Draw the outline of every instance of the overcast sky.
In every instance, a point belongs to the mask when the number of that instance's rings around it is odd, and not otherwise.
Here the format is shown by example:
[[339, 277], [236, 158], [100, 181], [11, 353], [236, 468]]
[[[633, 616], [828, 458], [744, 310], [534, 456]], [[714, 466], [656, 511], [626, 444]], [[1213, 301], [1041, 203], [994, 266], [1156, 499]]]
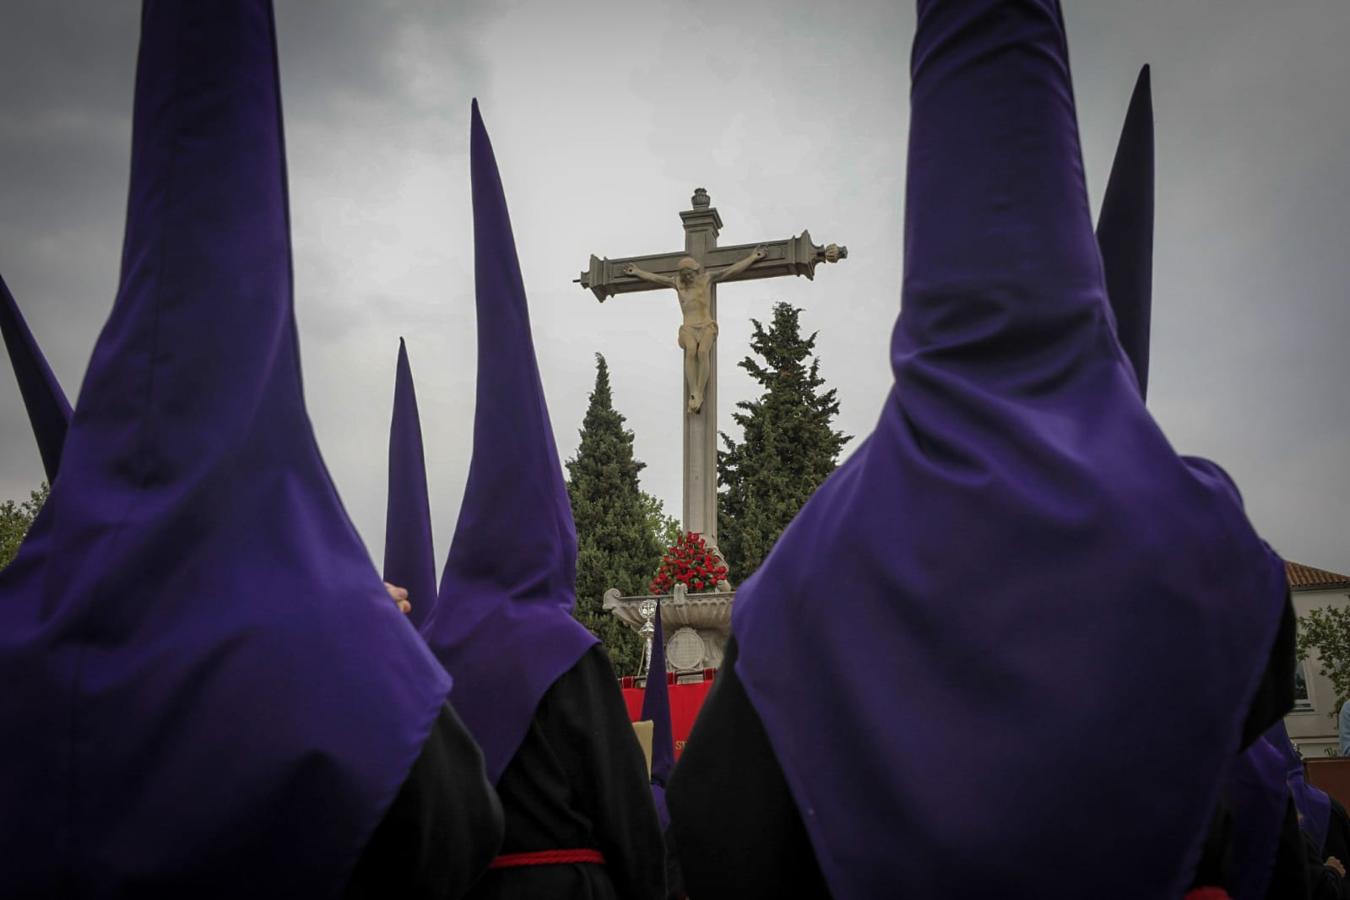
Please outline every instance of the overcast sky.
[[[822, 372], [841, 397], [840, 427], [857, 436], [870, 431], [891, 382], [886, 350], [899, 299], [911, 4], [890, 2], [681, 2], [321, 2], [278, 0], [278, 23], [289, 163], [298, 314], [309, 408], [329, 467], [376, 561], [382, 556], [388, 426], [398, 336], [406, 336], [421, 403], [438, 553], [443, 559], [457, 514], [470, 454], [475, 368], [467, 135], [470, 97], [477, 96], [496, 148], [515, 227], [558, 449], [570, 457], [594, 377], [594, 352], [608, 357], [617, 405], [634, 431], [646, 487], [679, 514], [681, 377], [676, 300], [665, 292], [622, 296], [602, 305], [573, 282], [591, 254], [615, 256], [678, 250], [691, 189], [706, 186], [724, 221], [723, 244], [785, 238], [808, 227], [816, 241], [848, 244], [849, 258], [806, 279], [758, 281], [726, 287], [720, 296], [720, 425], [754, 386], [734, 363], [747, 353], [751, 316], [766, 318], [775, 299], [801, 306], [803, 327], [818, 331]], [[1137, 67], [1153, 64], [1158, 160], [1157, 242], [1150, 406], [1179, 451], [1215, 458], [1236, 477], [1258, 529], [1288, 559], [1350, 572], [1350, 41], [1350, 4], [1337, 0], [1275, 4], [1253, 0], [1074, 0], [1066, 10], [1089, 187], [1096, 209]], [[124, 0], [29, 0], [0, 8], [0, 268], [72, 400], [115, 292], [126, 194], [138, 4]], [[0, 497], [21, 497], [42, 478], [41, 465], [9, 367], [0, 364]]]

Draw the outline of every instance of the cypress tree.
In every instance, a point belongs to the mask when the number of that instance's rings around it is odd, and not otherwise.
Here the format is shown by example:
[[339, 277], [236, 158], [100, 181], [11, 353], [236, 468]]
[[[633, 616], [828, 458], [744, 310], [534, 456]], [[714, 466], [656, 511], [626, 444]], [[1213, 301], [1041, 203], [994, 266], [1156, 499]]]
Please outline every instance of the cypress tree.
[[799, 325], [800, 310], [786, 303], [776, 303], [769, 328], [754, 319], [751, 349], [763, 362], [747, 357], [739, 363], [764, 389], [759, 399], [738, 402], [732, 416], [744, 434], [739, 444], [722, 432], [723, 450], [719, 451], [719, 547], [729, 564], [733, 580], [741, 582], [758, 568], [783, 530], [814, 491], [836, 467], [839, 452], [850, 437], [830, 427], [839, 410], [835, 389], [821, 390], [825, 382], [819, 374], [819, 361], [813, 354], [817, 333], [802, 338]]
[[645, 465], [633, 456], [633, 433], [624, 427], [625, 418], [613, 407], [608, 367], [602, 355], [597, 354], [596, 382], [580, 432], [580, 443], [575, 457], [567, 461], [568, 489], [576, 525], [578, 544], [576, 617], [604, 643], [619, 674], [636, 674], [641, 662], [642, 646], [637, 636], [603, 607], [603, 593], [610, 588], [617, 588], [625, 595], [644, 594], [663, 552], [654, 527], [662, 521], [659, 503], [639, 489], [638, 474]]

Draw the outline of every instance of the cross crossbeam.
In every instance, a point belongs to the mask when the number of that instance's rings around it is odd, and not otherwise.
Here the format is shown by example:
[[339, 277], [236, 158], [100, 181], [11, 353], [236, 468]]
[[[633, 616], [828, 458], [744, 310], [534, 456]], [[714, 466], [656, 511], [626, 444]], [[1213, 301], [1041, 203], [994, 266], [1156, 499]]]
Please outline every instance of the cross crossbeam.
[[[713, 247], [695, 259], [708, 269], [728, 267], [760, 246], [766, 250], [766, 257], [745, 271], [725, 279], [722, 283], [792, 275], [813, 280], [816, 266], [823, 262], [833, 262], [847, 257], [847, 248], [831, 244], [825, 248], [814, 244], [808, 231], [804, 230], [801, 234], [787, 239], [756, 244], [747, 244]], [[575, 281], [591, 291], [601, 301], [622, 293], [660, 289], [660, 286], [623, 273], [625, 265], [634, 264], [652, 273], [673, 276], [678, 270], [678, 260], [692, 255], [684, 250], [667, 253], [611, 259], [591, 255], [589, 267]]]

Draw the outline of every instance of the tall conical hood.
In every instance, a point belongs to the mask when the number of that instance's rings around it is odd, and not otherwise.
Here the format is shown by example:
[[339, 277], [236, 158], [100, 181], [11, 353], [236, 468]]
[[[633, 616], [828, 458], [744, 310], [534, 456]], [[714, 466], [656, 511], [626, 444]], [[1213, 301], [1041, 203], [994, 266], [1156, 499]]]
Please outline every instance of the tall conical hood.
[[1144, 65], [1139, 73], [1128, 108], [1099, 216], [1096, 234], [1102, 258], [1106, 289], [1115, 319], [1118, 339], [1133, 367], [1142, 397], [1147, 395], [1152, 287], [1154, 216], [1154, 130], [1149, 66]]
[[1331, 817], [1331, 802], [1327, 793], [1307, 782], [1303, 760], [1289, 737], [1283, 718], [1265, 733], [1265, 739], [1279, 752], [1284, 763], [1287, 783], [1299, 813], [1301, 828], [1310, 836], [1317, 847], [1321, 848], [1325, 845]]
[[267, 0], [147, 1], [143, 10], [134, 108], [131, 175], [121, 280], [115, 305], [94, 350], [39, 536], [0, 577], [0, 719], [21, 739], [0, 745], [0, 883], [14, 896], [334, 896], [341, 890], [358, 855], [416, 759], [448, 692], [450, 682], [388, 597], [344, 510], [318, 452], [304, 406], [293, 312], [285, 171], [272, 10]]
[[[1084, 181], [1062, 13], [1054, 0], [920, 0], [913, 56], [902, 304], [890, 347], [895, 383], [872, 433], [809, 500], [738, 595], [732, 621], [740, 652], [735, 667], [774, 747], [833, 895], [841, 900], [891, 895], [898, 885], [918, 896], [964, 896], [952, 873], [1011, 898], [1077, 898], [1088, 883], [1102, 899], [1180, 896], [1271, 647], [1285, 600], [1284, 568], [1252, 531], [1228, 482], [1179, 458], [1147, 412], [1113, 334]], [[1083, 754], [1107, 733], [1130, 736], [1129, 753]], [[1111, 812], [1091, 829], [1081, 828], [1083, 808]], [[1102, 847], [1112, 848], [1112, 879], [1096, 870]]]
[[1276, 855], [1290, 794], [1286, 779], [1285, 761], [1280, 751], [1264, 735], [1238, 756], [1229, 771], [1225, 790], [1232, 813], [1232, 870], [1228, 891], [1235, 900], [1265, 900], [1273, 872]]
[[574, 619], [576, 544], [575, 529], [534, 353], [527, 302], [503, 190], [492, 147], [474, 101], [470, 142], [475, 246], [478, 365], [473, 454], [467, 484], [441, 583], [437, 612], [424, 633], [433, 650], [461, 687], [453, 695], [454, 706], [483, 749], [487, 771], [494, 784], [515, 752], [542, 695], [597, 639]]
[[408, 618], [420, 630], [429, 620], [436, 604], [435, 562], [427, 481], [420, 420], [412, 374], [404, 341], [400, 339], [390, 436], [387, 511], [383, 576], [385, 581], [407, 589], [412, 608]]
[[651, 779], [654, 784], [666, 785], [675, 763], [674, 746], [666, 672], [664, 633], [659, 599], [654, 621], [654, 632], [651, 657], [641, 711], [641, 719], [653, 722], [653, 741]]
[[49, 484], [55, 482], [72, 408], [22, 316], [16, 302], [4, 280], [0, 277], [0, 333], [3, 337], [38, 446]]
[[669, 815], [664, 793], [675, 764], [673, 732], [671, 719], [664, 647], [664, 632], [659, 598], [655, 614], [651, 656], [640, 718], [653, 724], [652, 738], [651, 781], [659, 822], [664, 833], [669, 824]]

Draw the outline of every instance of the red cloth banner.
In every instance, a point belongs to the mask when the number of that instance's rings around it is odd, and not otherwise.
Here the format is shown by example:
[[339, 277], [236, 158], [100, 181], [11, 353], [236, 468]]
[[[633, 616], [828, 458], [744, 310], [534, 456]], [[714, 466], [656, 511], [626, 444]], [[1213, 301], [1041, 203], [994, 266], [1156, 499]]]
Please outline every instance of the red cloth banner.
[[[676, 760], [680, 757], [701, 707], [712, 684], [711, 672], [707, 672], [702, 683], [674, 684], [674, 673], [668, 673], [668, 692]], [[621, 678], [621, 689], [631, 721], [639, 721], [644, 693], [644, 688], [633, 687], [634, 679], [630, 677]]]

